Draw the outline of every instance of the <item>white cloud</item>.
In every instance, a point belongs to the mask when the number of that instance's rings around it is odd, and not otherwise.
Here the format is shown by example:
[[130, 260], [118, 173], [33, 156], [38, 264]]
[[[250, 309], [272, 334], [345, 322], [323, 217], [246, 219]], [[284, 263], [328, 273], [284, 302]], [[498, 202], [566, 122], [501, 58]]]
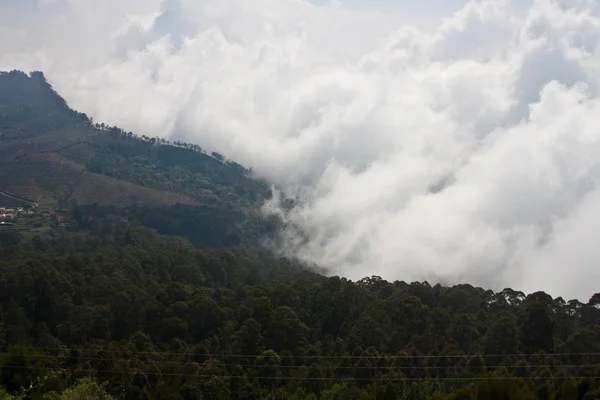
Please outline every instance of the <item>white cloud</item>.
[[600, 233], [600, 225], [595, 208], [600, 191], [600, 8], [594, 0], [534, 0], [526, 8], [520, 0], [473, 1], [438, 23], [435, 29], [400, 24], [397, 16], [343, 7], [344, 2], [317, 6], [301, 0], [145, 0], [121, 1], [62, 0], [10, 11], [11, 17], [0, 21], [0, 69], [44, 69], [52, 84], [77, 108], [100, 120], [151, 135], [163, 135], [190, 140], [233, 157], [290, 192], [302, 194], [300, 206], [285, 216], [292, 226], [283, 251], [355, 279], [376, 273], [390, 279], [468, 282], [498, 289], [508, 286], [527, 291], [542, 289], [556, 295], [585, 299], [600, 289], [594, 286], [598, 254], [592, 239]]

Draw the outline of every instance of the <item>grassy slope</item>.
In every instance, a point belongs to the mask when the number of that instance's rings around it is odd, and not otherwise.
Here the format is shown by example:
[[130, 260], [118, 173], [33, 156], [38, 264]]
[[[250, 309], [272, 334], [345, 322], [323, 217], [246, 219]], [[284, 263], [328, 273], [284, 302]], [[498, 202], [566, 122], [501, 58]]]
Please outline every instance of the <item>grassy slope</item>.
[[178, 203], [189, 204], [197, 204], [195, 200], [187, 196], [176, 193], [152, 189], [87, 171], [85, 164], [79, 164], [60, 154], [54, 153], [42, 153], [29, 155], [4, 166], [0, 170], [1, 189], [5, 192], [35, 201], [43, 205], [51, 206], [56, 204], [62, 199], [76, 200], [79, 204], [90, 204], [94, 203], [124, 206], [141, 203], [152, 205], [166, 205]]

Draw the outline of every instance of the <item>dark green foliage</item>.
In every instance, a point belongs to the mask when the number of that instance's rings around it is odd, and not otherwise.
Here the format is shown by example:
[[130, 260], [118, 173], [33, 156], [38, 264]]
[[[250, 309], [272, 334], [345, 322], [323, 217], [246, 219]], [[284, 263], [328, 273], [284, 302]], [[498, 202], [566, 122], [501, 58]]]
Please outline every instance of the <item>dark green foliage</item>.
[[[94, 217], [96, 228], [35, 239], [36, 244], [17, 234], [1, 249], [0, 275], [1, 385], [15, 395], [33, 383], [28, 396], [53, 390], [60, 394], [79, 377], [92, 376], [99, 382], [109, 382], [105, 388], [114, 398], [141, 399], [233, 398], [398, 399], [504, 399], [589, 398], [600, 389], [597, 379], [600, 357], [591, 353], [600, 349], [600, 327], [587, 317], [596, 309], [594, 301], [580, 306], [560, 328], [569, 338], [556, 346], [531, 326], [549, 327], [566, 304], [552, 300], [540, 309], [540, 299], [507, 305], [502, 298], [476, 288], [430, 286], [424, 283], [387, 282], [377, 276], [354, 283], [340, 277], [323, 278], [269, 257], [238, 248], [197, 249], [181, 238], [162, 236], [123, 217], [111, 208], [92, 207], [86, 215]], [[89, 381], [61, 394], [65, 398], [84, 389], [100, 393], [97, 385]], [[471, 308], [457, 307], [456, 297], [475, 305]], [[24, 342], [27, 347], [9, 347]], [[560, 357], [552, 352], [570, 353]]]
[[124, 139], [110, 141], [98, 151], [88, 166], [89, 170], [152, 188], [183, 193], [207, 205], [226, 204], [230, 206], [245, 207], [261, 202], [270, 196], [270, 189], [265, 182], [254, 179], [249, 176], [250, 172], [234, 162], [223, 162], [197, 150], [164, 144], [156, 147], [152, 141], [134, 140], [124, 137]]
[[[76, 207], [73, 211], [74, 223], [74, 229], [89, 229], [96, 233], [108, 234], [114, 231], [116, 225], [121, 218], [155, 229], [161, 234], [186, 237], [191, 243], [198, 247], [219, 247], [236, 246], [240, 244], [242, 232], [240, 226], [243, 218], [239, 211], [225, 207], [213, 206], [192, 206], [179, 204], [168, 207], [158, 207], [138, 206], [125, 209], [119, 209], [112, 207], [101, 207], [97, 205], [83, 206]], [[103, 212], [108, 212], [113, 217], [108, 219], [97, 216]]]

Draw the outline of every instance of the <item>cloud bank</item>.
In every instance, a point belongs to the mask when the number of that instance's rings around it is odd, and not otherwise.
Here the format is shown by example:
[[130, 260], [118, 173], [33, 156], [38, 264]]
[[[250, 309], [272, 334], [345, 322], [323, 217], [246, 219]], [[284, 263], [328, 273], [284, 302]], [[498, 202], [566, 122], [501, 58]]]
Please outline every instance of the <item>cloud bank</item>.
[[104, 0], [9, 0], [0, 4], [0, 69], [43, 70], [57, 90], [76, 108], [99, 120], [138, 132], [188, 140], [223, 153], [253, 169], [299, 201], [297, 208], [284, 214], [276, 202], [265, 205], [265, 211], [279, 214], [289, 223], [281, 251], [353, 279], [376, 274], [385, 278], [450, 283], [467, 282], [495, 289], [544, 290], [552, 294], [583, 299], [600, 290], [600, 247], [594, 244], [600, 233], [600, 4], [594, 0], [473, 0], [455, 13], [428, 24], [408, 25], [409, 14], [350, 8], [340, 1], [318, 5], [299, 0]]

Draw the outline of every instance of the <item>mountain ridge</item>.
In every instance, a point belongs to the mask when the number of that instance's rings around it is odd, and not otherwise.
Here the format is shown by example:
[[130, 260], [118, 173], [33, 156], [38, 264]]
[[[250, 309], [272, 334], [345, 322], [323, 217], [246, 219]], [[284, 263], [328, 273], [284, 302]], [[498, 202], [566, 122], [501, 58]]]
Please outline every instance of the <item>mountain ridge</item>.
[[[151, 138], [144, 135], [139, 136], [131, 132], [126, 132], [116, 127], [110, 127], [104, 124], [96, 124], [85, 114], [72, 110], [63, 99], [46, 80], [42, 72], [36, 71], [28, 75], [21, 71], [14, 70], [9, 72], [0, 72], [0, 130], [4, 151], [0, 152], [1, 162], [6, 163], [20, 156], [41, 153], [59, 153], [72, 147], [96, 146], [107, 143], [115, 139], [134, 141], [145, 150], [152, 151], [154, 147], [169, 147], [196, 151], [196, 158], [205, 158], [205, 162], [213, 162], [221, 166], [236, 169], [248, 179], [249, 170], [215, 152], [208, 154], [198, 146], [182, 142], [170, 142], [162, 138]], [[22, 143], [17, 142], [26, 139], [34, 139], [27, 141], [27, 148], [23, 148]], [[7, 153], [13, 153], [13, 159]], [[82, 159], [88, 158], [79, 154]], [[73, 130], [65, 132], [69, 128]], [[178, 150], [181, 157], [182, 152]]]
[[[100, 123], [95, 123], [85, 114], [72, 110], [60, 95], [54, 91], [41, 72], [34, 72], [28, 75], [20, 71], [0, 73], [0, 191], [38, 203], [38, 214], [46, 216], [54, 215], [54, 210], [86, 205], [117, 206], [123, 215], [132, 215], [127, 208], [143, 206], [156, 207], [155, 211], [146, 210], [148, 215], [138, 217], [146, 221], [153, 221], [152, 227], [177, 235], [182, 233], [196, 245], [204, 246], [182, 217], [179, 205], [188, 207], [187, 211], [202, 218], [189, 218], [200, 225], [206, 223], [221, 234], [224, 243], [241, 243], [257, 248], [269, 237], [274, 238], [277, 223], [275, 217], [266, 217], [261, 211], [261, 206], [271, 195], [270, 186], [265, 182], [252, 176], [251, 171], [215, 152], [208, 154], [200, 146], [176, 141], [172, 143], [164, 138], [142, 136]], [[154, 212], [171, 213], [178, 222], [181, 232], [166, 217], [157, 225], [159, 218], [149, 216]], [[50, 218], [45, 228], [52, 229], [60, 225], [60, 221]], [[207, 243], [222, 243], [203, 236]], [[24, 229], [28, 227], [26, 223], [19, 226]], [[218, 220], [224, 226], [216, 226]]]

